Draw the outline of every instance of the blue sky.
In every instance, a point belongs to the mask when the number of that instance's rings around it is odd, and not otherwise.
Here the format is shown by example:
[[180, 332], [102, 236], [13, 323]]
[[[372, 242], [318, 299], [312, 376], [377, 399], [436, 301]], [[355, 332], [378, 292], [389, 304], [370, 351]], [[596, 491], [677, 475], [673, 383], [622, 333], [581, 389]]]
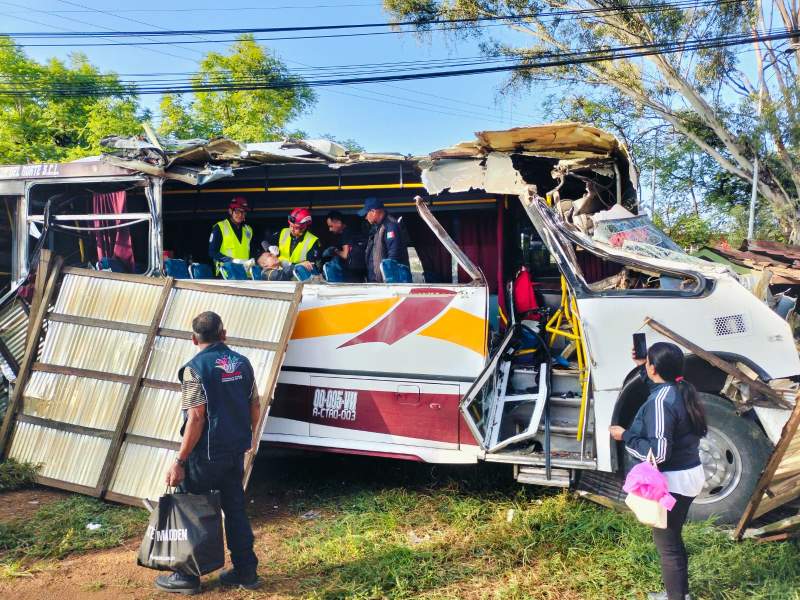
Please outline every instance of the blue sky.
[[[500, 129], [548, 120], [540, 114], [545, 93], [524, 93], [505, 96], [499, 93], [507, 74], [490, 74], [486, 75], [317, 89], [318, 101], [310, 113], [292, 124], [312, 136], [323, 134], [354, 139], [371, 151], [396, 151], [415, 154], [424, 153], [472, 138], [473, 132], [484, 129]], [[182, 29], [299, 26], [387, 21], [379, 0], [233, 0], [222, 2], [209, 0], [158, 2], [151, 0], [128, 3], [93, 0], [0, 0], [0, 31], [5, 33], [31, 31], [66, 31]], [[459, 42], [440, 33], [424, 42], [410, 34], [363, 37], [264, 42], [291, 68], [469, 57], [478, 56], [477, 42]], [[200, 43], [187, 45], [68, 48], [25, 48], [27, 55], [42, 61], [54, 56], [65, 59], [71, 50], [80, 49], [102, 70], [126, 73], [193, 71], [204, 52], [224, 50], [226, 43]], [[158, 96], [143, 96], [143, 104], [156, 109]]]

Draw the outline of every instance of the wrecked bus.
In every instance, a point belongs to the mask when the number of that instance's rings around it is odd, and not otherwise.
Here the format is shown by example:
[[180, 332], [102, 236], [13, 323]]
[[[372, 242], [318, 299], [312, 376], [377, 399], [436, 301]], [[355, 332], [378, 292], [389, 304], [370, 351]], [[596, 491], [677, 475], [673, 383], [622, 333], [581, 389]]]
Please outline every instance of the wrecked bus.
[[[186, 263], [186, 276], [202, 277], [211, 225], [224, 217], [231, 195], [245, 196], [252, 208], [247, 218], [257, 235], [284, 227], [287, 213], [296, 206], [311, 208], [314, 234], [326, 239], [325, 214], [334, 209], [353, 217], [366, 196], [376, 196], [404, 223], [410, 239], [413, 282], [363, 284], [307, 281], [261, 441], [267, 445], [453, 464], [495, 462], [510, 465], [520, 483], [580, 488], [591, 494], [614, 495], [627, 455], [607, 433], [610, 424], [628, 425], [645, 397], [630, 359], [631, 333], [644, 331], [649, 343], [681, 336], [688, 341], [686, 378], [697, 386], [708, 414], [709, 432], [701, 447], [707, 487], [693, 505], [693, 517], [733, 521], [742, 513], [789, 412], [785, 394], [765, 395], [731, 374], [731, 366], [775, 387], [791, 390], [800, 373], [800, 363], [789, 326], [745, 288], [727, 268], [690, 257], [638, 212], [637, 177], [625, 148], [607, 132], [574, 122], [478, 133], [477, 139], [421, 157], [351, 152], [323, 139], [241, 145], [226, 138], [166, 149], [159, 140], [109, 140], [107, 155], [68, 163], [0, 167], [0, 199], [4, 203], [7, 283], [14, 289], [27, 280], [36, 251], [44, 247], [65, 258], [66, 264], [163, 276], [166, 254]], [[20, 298], [7, 294], [0, 322], [19, 329]], [[529, 276], [533, 281], [533, 306], [514, 306]], [[279, 290], [290, 283], [247, 281], [235, 285]], [[13, 349], [1, 343], [4, 359], [13, 358]]]

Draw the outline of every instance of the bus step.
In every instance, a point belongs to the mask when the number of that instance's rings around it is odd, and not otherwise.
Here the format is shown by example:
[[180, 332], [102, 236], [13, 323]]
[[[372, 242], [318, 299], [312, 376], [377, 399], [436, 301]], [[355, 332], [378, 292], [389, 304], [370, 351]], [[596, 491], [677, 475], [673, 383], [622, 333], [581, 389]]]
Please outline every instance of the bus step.
[[571, 479], [569, 469], [551, 468], [549, 480], [546, 475], [546, 469], [543, 467], [527, 466], [515, 466], [515, 477], [518, 482], [533, 485], [559, 487], [569, 487]]

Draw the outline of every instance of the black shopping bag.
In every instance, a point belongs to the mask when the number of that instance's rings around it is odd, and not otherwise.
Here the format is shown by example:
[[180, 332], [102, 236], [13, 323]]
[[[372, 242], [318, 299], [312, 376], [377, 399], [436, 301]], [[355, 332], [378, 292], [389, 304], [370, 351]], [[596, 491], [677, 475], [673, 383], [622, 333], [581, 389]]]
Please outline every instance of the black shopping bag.
[[152, 511], [146, 532], [141, 544], [137, 562], [141, 566], [153, 569], [175, 571], [187, 575], [199, 576], [213, 571], [222, 567], [224, 563], [224, 553], [222, 519], [219, 492], [212, 492], [207, 494], [189, 494], [185, 493], [167, 494], [161, 496], [157, 508]]

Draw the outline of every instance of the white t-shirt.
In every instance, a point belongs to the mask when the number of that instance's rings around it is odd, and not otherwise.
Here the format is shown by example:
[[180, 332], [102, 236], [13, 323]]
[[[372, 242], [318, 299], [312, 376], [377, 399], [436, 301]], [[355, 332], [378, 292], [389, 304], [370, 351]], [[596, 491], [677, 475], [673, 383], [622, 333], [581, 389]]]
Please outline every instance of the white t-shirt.
[[688, 469], [673, 471], [662, 471], [668, 483], [668, 489], [670, 493], [674, 493], [693, 498], [699, 495], [702, 490], [705, 483], [705, 474], [702, 465]]

